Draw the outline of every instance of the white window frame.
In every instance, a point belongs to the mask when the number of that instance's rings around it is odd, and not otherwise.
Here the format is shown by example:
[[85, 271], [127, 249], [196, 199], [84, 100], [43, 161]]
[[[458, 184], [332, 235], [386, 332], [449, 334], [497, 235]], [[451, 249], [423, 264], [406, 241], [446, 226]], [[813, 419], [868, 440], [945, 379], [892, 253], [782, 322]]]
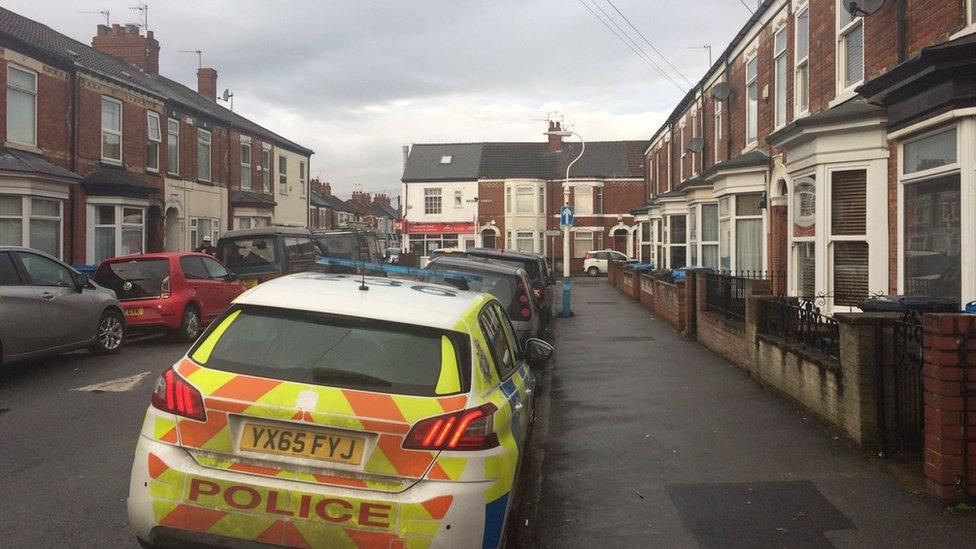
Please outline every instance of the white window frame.
[[[536, 207], [537, 199], [534, 186], [526, 185], [515, 185], [514, 214], [517, 215], [534, 215], [536, 212]], [[529, 208], [526, 210], [519, 209], [519, 196], [528, 197]]]
[[262, 148], [262, 191], [266, 194], [272, 194], [271, 181], [271, 168], [272, 156], [270, 148]]
[[[197, 154], [197, 180], [204, 182], [212, 182], [212, 162], [213, 158], [212, 149], [212, 133], [209, 131], [198, 127]], [[201, 149], [204, 145], [206, 146], [209, 159], [208, 163], [206, 177], [202, 176], [200, 168]], [[207, 139], [204, 140], [204, 135]]]
[[[746, 60], [745, 69], [745, 88], [746, 92], [745, 101], [746, 105], [745, 136], [745, 140], [747, 148], [758, 142], [758, 106], [759, 102], [758, 75], [758, 55], [754, 54]], [[750, 98], [749, 89], [755, 86], [755, 92], [756, 100], [753, 102]], [[755, 73], [750, 79], [749, 74], [749, 65], [755, 63]], [[754, 131], [754, 135], [750, 135], [750, 131]]]
[[[10, 138], [10, 118], [9, 114], [10, 104], [9, 100], [5, 98], [5, 106], [8, 110], [6, 122], [7, 126], [6, 131], [7, 140], [11, 142], [37, 147], [37, 140], [38, 126], [37, 122], [38, 114], [38, 76], [37, 72], [15, 64], [8, 62], [7, 69], [7, 97], [12, 89], [16, 92], [30, 95], [33, 99], [33, 126], [31, 131], [33, 139], [29, 142], [21, 142]], [[33, 79], [33, 89], [29, 89], [17, 86], [11, 83], [10, 72], [17, 71], [30, 75]]]
[[[808, 4], [804, 3], [802, 7], [798, 7], [794, 19], [794, 29], [798, 28], [798, 22], [802, 15], [806, 14], [807, 26], [807, 41], [805, 49], [806, 54], [803, 58], [798, 57], [799, 47], [799, 35], [795, 32], [794, 55], [794, 119], [798, 118], [809, 113], [809, 85], [810, 81], [809, 60], [809, 56], [810, 10]], [[804, 84], [801, 94], [799, 91], [800, 87], [798, 84], [801, 80]], [[802, 71], [806, 75], [802, 79], [798, 76]]]
[[[251, 191], [252, 187], [251, 175], [252, 149], [251, 144], [247, 143], [240, 143], [240, 189], [244, 191]], [[247, 152], [247, 162], [245, 162], [245, 148]]]
[[[784, 25], [774, 33], [773, 40], [773, 80], [774, 94], [773, 98], [774, 124], [775, 129], [779, 129], [786, 125], [788, 117], [787, 115], [788, 99], [787, 89], [788, 85], [787, 80], [787, 76], [789, 68], [786, 58], [787, 47], [786, 26]], [[782, 37], [782, 48], [777, 51], [778, 43], [780, 37]], [[783, 85], [779, 86], [780, 78], [783, 78]], [[782, 70], [779, 66], [782, 59], [783, 65]], [[780, 99], [780, 94], [782, 94], [782, 102]]]
[[679, 182], [683, 182], [685, 178], [684, 175], [684, 162], [687, 155], [687, 145], [685, 139], [685, 125], [683, 121], [679, 127], [679, 143], [681, 147], [681, 155], [679, 163]]
[[[573, 199], [574, 213], [575, 216], [590, 216], [594, 215], [595, 209], [595, 201], [593, 196], [594, 186], [588, 184], [574, 185]], [[581, 195], [581, 189], [588, 193], [588, 208], [586, 209], [580, 207], [580, 197], [585, 195]]]
[[[590, 230], [582, 231], [572, 231], [573, 238], [572, 257], [577, 259], [581, 259], [585, 257], [586, 253], [596, 250], [597, 243], [596, 242], [596, 232]], [[589, 244], [589, 249], [579, 253], [577, 246], [580, 240], [580, 235], [588, 235]]]
[[453, 159], [453, 155], [442, 155], [440, 159], [440, 164], [451, 164]]
[[967, 5], [967, 19], [968, 25], [976, 25], [976, 0], [968, 0]]
[[[267, 227], [271, 225], [271, 216], [234, 216], [233, 220], [235, 229], [262, 227]], [[254, 223], [260, 219], [260, 223], [256, 224]]]
[[[852, 17], [852, 21], [842, 26], [841, 21], [842, 15], [845, 11], [841, 0], [836, 1], [836, 48], [836, 81], [837, 97], [842, 99], [849, 95], [853, 95], [855, 88], [864, 82], [866, 72], [865, 59], [866, 36], [863, 16]], [[861, 79], [846, 86], [847, 58], [847, 44], [846, 40], [850, 33], [859, 27], [861, 28]]]
[[[99, 197], [88, 201], [87, 207], [88, 219], [87, 246], [87, 258], [89, 263], [95, 263], [95, 242], [96, 228], [114, 227], [114, 257], [120, 256], [122, 251], [122, 238], [123, 230], [127, 227], [139, 227], [141, 231], [140, 253], [145, 253], [146, 249], [147, 225], [147, 213], [148, 207], [146, 201], [133, 201], [119, 202], [117, 198], [104, 198]], [[101, 225], [96, 223], [96, 207], [114, 207], [114, 223], [110, 225]], [[123, 223], [125, 209], [136, 209], [141, 211], [142, 225]]]
[[[180, 123], [178, 119], [167, 118], [167, 173], [174, 175], [179, 175], [180, 171]], [[169, 146], [172, 144], [175, 145], [176, 155], [170, 154]], [[175, 162], [175, 170], [172, 169]], [[172, 126], [175, 125], [175, 132]]]
[[282, 195], [287, 195], [288, 193], [287, 157], [283, 155], [278, 155], [278, 193]]
[[[706, 246], [713, 246], [716, 250], [716, 257], [718, 257], [719, 244], [719, 240], [704, 240], [704, 208], [707, 206], [714, 206], [716, 213], [716, 228], [718, 231], [718, 204], [714, 200], [693, 205], [689, 209], [689, 221], [688, 225], [689, 237], [689, 245], [697, 247], [696, 252], [697, 264], [692, 266], [704, 266], [704, 257], [703, 253]], [[694, 228], [690, 222], [691, 215], [695, 217]], [[695, 241], [691, 240], [691, 231], [694, 230]]]
[[456, 209], [463, 208], [463, 191], [460, 189], [455, 189], [453, 193], [453, 207]]
[[[113, 164], [122, 164], [123, 152], [123, 130], [124, 110], [123, 102], [114, 98], [106, 96], [101, 96], [101, 103], [102, 109], [106, 102], [117, 104], [119, 108], [119, 115], [118, 120], [119, 130], [109, 129], [104, 126], [104, 114], [100, 112], [101, 140], [101, 161]], [[105, 157], [105, 134], [117, 136], [119, 140], [119, 158]]]
[[[160, 152], [162, 141], [161, 117], [157, 112], [147, 109], [147, 171], [155, 173], [160, 173], [161, 169], [160, 162]], [[153, 137], [151, 129], [151, 121], [155, 119], [158, 132], [157, 136]], [[153, 152], [152, 147], [155, 143], [155, 167], [152, 167], [151, 163], [153, 159]]]
[[[0, 194], [1, 198], [13, 198], [21, 200], [21, 211], [19, 215], [8, 215], [0, 214], [0, 219], [18, 219], [21, 224], [21, 241], [18, 245], [27, 248], [33, 247], [30, 241], [30, 225], [32, 220], [58, 221], [57, 235], [59, 243], [56, 258], [62, 259], [64, 251], [64, 199], [50, 196], [27, 194], [22, 195]], [[32, 199], [49, 200], [58, 203], [59, 212], [57, 216], [34, 215], [32, 205]]]
[[[788, 204], [789, 214], [788, 227], [790, 243], [789, 252], [791, 256], [789, 264], [791, 272], [789, 276], [790, 294], [808, 298], [815, 297], [820, 290], [818, 279], [822, 258], [817, 249], [817, 237], [824, 235], [820, 222], [820, 213], [823, 206], [820, 199], [821, 190], [814, 171], [800, 176], [793, 179], [788, 194]], [[813, 219], [814, 234], [801, 236], [796, 235], [795, 225], [799, 212], [796, 202], [797, 189], [802, 185], [813, 185], [814, 206]], [[813, 244], [815, 265], [813, 291], [813, 295], [807, 296], [802, 294], [799, 262], [800, 256], [799, 247], [808, 244]]]
[[306, 163], [303, 161], [299, 161], [299, 171], [300, 193], [300, 197], [304, 199], [307, 195], [306, 174]]
[[531, 246], [531, 250], [523, 250], [530, 252], [535, 253], [535, 246], [536, 236], [534, 232], [532, 231], [517, 230], [515, 233], [515, 245], [514, 249], [518, 251], [519, 249], [519, 241], [528, 241]]
[[[699, 121], [698, 114], [697, 110], [692, 113], [691, 123], [692, 127], [692, 139], [699, 138], [699, 127], [698, 123]], [[691, 152], [691, 172], [692, 178], [698, 174], [696, 159], [698, 157], [698, 153]]]
[[429, 187], [424, 189], [424, 215], [440, 215], [443, 213], [442, 190], [440, 187]]
[[215, 246], [219, 238], [220, 230], [220, 219], [209, 217], [191, 217], [189, 225], [190, 229], [190, 248], [191, 250], [195, 249], [202, 244], [202, 237], [207, 235], [199, 235], [200, 239], [200, 243], [197, 242], [199, 222], [201, 220], [207, 220], [211, 222], [211, 230], [210, 234], [212, 242]]

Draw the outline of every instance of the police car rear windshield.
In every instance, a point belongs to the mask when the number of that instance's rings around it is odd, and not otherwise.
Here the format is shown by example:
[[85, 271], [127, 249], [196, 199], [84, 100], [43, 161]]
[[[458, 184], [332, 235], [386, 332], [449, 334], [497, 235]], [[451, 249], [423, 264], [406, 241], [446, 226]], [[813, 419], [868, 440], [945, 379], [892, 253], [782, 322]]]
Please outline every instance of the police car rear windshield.
[[233, 309], [204, 336], [190, 354], [193, 359], [209, 368], [273, 379], [376, 392], [418, 396], [438, 396], [466, 392], [470, 385], [470, 352], [466, 337], [458, 333], [411, 325], [351, 317], [264, 307], [246, 306]]

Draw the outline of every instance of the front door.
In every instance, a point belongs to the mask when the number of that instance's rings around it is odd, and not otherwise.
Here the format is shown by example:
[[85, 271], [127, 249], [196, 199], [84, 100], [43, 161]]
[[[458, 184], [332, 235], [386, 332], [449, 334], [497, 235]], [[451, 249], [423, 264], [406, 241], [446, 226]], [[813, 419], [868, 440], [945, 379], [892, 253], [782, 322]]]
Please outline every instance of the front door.
[[613, 239], [613, 249], [617, 251], [626, 255], [627, 251], [628, 231], [622, 229], [618, 229], [614, 232]]

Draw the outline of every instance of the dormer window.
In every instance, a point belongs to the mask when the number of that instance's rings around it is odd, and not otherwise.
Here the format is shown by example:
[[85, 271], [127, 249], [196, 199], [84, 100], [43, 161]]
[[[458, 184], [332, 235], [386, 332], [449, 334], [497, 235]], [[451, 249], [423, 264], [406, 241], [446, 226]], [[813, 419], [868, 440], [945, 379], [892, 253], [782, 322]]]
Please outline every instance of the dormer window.
[[452, 162], [453, 156], [451, 155], [445, 155], [440, 158], [440, 164], [451, 164]]

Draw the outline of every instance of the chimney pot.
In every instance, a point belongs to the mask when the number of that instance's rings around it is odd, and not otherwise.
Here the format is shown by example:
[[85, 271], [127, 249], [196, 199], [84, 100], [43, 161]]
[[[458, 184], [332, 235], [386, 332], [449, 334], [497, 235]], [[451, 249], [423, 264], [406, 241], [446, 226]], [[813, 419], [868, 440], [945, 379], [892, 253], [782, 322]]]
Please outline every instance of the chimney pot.
[[[549, 134], [548, 137], [548, 152], [561, 152], [563, 143], [562, 136]], [[561, 131], [561, 123], [557, 121], [549, 121], [549, 132], [557, 131]]]
[[138, 25], [134, 24], [126, 24], [125, 27], [125, 33], [130, 34], [139, 34], [139, 29]]
[[198, 92], [205, 97], [213, 102], [216, 102], [217, 94], [217, 71], [212, 68], [198, 68]]

